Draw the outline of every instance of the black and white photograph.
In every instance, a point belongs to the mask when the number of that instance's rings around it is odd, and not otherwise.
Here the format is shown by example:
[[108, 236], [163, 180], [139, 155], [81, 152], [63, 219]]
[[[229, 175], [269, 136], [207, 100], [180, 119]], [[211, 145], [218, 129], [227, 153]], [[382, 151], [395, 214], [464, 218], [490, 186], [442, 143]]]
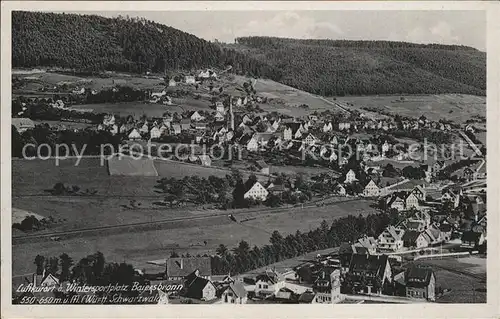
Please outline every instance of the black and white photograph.
[[[303, 9], [278, 5], [273, 9], [223, 10], [192, 3], [191, 10], [143, 9], [101, 10], [77, 9], [45, 10], [27, 7], [9, 11], [8, 50], [1, 44], [11, 69], [2, 69], [2, 109], [2, 197], [8, 188], [8, 212], [2, 205], [2, 245], [8, 245], [8, 265], [2, 249], [2, 268], [9, 267], [9, 277], [1, 277], [12, 296], [7, 302], [19, 309], [36, 306], [177, 305], [243, 306], [308, 304], [313, 305], [379, 305], [408, 304], [429, 307], [444, 304], [485, 304], [490, 301], [493, 267], [487, 274], [488, 236], [499, 229], [487, 227], [491, 212], [487, 188], [487, 155], [499, 147], [487, 143], [487, 122], [493, 125], [487, 105], [488, 16], [486, 3], [479, 9], [441, 10], [362, 10], [316, 9], [313, 2]], [[3, 173], [8, 164], [10, 183], [5, 184]], [[498, 247], [497, 234], [493, 234], [493, 255]]]

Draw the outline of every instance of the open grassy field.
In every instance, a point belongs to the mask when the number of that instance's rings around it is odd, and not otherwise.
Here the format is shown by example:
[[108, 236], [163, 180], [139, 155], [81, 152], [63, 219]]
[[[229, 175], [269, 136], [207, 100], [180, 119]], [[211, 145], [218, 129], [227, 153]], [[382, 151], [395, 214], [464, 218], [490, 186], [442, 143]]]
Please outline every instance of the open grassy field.
[[83, 86], [98, 90], [106, 89], [118, 85], [135, 87], [136, 89], [145, 88], [155, 88], [159, 89], [164, 87], [164, 81], [154, 77], [145, 78], [141, 76], [116, 73], [109, 73], [104, 77], [100, 77], [96, 76], [88, 77], [57, 73], [44, 71], [35, 73], [21, 70], [13, 70], [13, 76], [23, 79], [23, 78], [31, 81], [27, 84], [28, 91], [32, 86], [49, 85], [54, 85], [65, 83]]
[[340, 97], [336, 99], [340, 102], [354, 104], [349, 108], [357, 109], [361, 112], [366, 112], [360, 107], [373, 107], [383, 111], [401, 115], [401, 116], [418, 117], [424, 115], [428, 118], [436, 121], [442, 119], [451, 120], [457, 123], [462, 123], [476, 115], [486, 116], [486, 98], [481, 96], [476, 96], [461, 94], [442, 94], [440, 95], [419, 95], [403, 96], [404, 100], [400, 100], [400, 96], [391, 95], [387, 96], [358, 96]]
[[133, 158], [129, 156], [120, 156], [116, 155], [118, 156], [114, 156], [107, 161], [109, 172], [111, 176], [119, 175], [117, 176], [158, 176], [158, 172], [156, 170], [152, 159], [146, 158]]
[[486, 258], [478, 256], [472, 256], [464, 258], [448, 258], [420, 261], [417, 262], [432, 266], [435, 272], [436, 278], [436, 287], [440, 286], [445, 289], [451, 289], [451, 292], [436, 300], [441, 303], [486, 303]]
[[[361, 200], [357, 202], [338, 203], [337, 205], [311, 208], [293, 208], [274, 213], [267, 213], [252, 212], [238, 215], [238, 220], [243, 220], [247, 218], [257, 218], [246, 222], [236, 223], [224, 216], [194, 221], [182, 222], [166, 229], [120, 234], [103, 234], [98, 237], [75, 238], [56, 242], [38, 242], [15, 245], [13, 249], [13, 263], [14, 275], [23, 274], [32, 271], [33, 258], [38, 254], [53, 256], [66, 252], [76, 260], [96, 251], [102, 251], [109, 261], [126, 261], [139, 268], [151, 267], [146, 262], [168, 257], [173, 250], [179, 253], [201, 254], [205, 253], [214, 253], [219, 244], [224, 244], [231, 248], [237, 245], [238, 241], [245, 240], [252, 246], [268, 244], [271, 231], [278, 230], [283, 234], [294, 233], [297, 229], [304, 231], [318, 227], [323, 218], [329, 222], [336, 218], [353, 214], [361, 214], [365, 215], [373, 211], [368, 201]], [[94, 207], [95, 210], [109, 214], [106, 210], [102, 210], [98, 207]], [[206, 240], [208, 245], [201, 244]]]

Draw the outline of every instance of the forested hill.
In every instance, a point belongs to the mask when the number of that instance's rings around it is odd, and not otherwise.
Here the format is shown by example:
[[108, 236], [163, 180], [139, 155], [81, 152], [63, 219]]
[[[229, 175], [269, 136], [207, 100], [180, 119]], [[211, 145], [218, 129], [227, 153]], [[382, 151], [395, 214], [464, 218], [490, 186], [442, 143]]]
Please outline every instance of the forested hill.
[[257, 76], [264, 76], [278, 80], [280, 76], [278, 71], [255, 59], [230, 49], [222, 48], [218, 45], [201, 39], [195, 36], [167, 26], [143, 19], [135, 18], [108, 18], [92, 15], [85, 15], [31, 12], [18, 12], [12, 12], [12, 63], [14, 67], [32, 67], [39, 66], [69, 68], [84, 71], [100, 71], [107, 70], [143, 73], [147, 71], [160, 72], [173, 69], [189, 70], [195, 68], [232, 66], [236, 73], [247, 73]]
[[486, 54], [468, 47], [435, 45], [426, 46], [399, 42], [365, 41], [302, 40], [258, 37], [239, 38], [235, 45], [222, 45], [206, 41], [195, 36], [155, 22], [137, 18], [106, 18], [92, 15], [28, 12], [12, 12], [12, 67], [59, 67], [85, 71], [160, 72], [171, 70], [188, 70], [206, 67], [225, 67], [230, 64], [236, 73], [269, 78], [309, 92], [328, 96], [370, 94], [405, 94], [463, 93], [485, 95], [486, 85]]
[[283, 83], [311, 92], [323, 95], [393, 94], [402, 93], [466, 93], [480, 95], [485, 95], [486, 87], [486, 53], [465, 46], [427, 45], [400, 42], [378, 41], [312, 40], [304, 40], [264, 37], [246, 37], [236, 39], [237, 44], [228, 46], [250, 55], [281, 70], [283, 74], [281, 79]]

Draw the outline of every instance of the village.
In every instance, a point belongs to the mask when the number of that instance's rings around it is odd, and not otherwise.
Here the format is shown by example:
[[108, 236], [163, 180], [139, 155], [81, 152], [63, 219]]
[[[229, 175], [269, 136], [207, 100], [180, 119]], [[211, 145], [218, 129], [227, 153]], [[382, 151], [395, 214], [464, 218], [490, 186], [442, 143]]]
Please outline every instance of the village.
[[[260, 271], [240, 274], [214, 274], [210, 257], [176, 256], [156, 262], [157, 273], [136, 269], [136, 274], [151, 283], [183, 286], [182, 290], [170, 293], [161, 301], [171, 303], [339, 303], [381, 302], [402, 303], [438, 301], [447, 290], [437, 286], [434, 265], [425, 261], [467, 258], [484, 259], [486, 252], [486, 148], [473, 134], [482, 130], [469, 123], [427, 119], [423, 113], [420, 117], [385, 116], [381, 120], [376, 113], [353, 108], [341, 102], [331, 101], [331, 110], [313, 110], [312, 105], [295, 105], [297, 109], [312, 109], [302, 116], [293, 116], [269, 110], [277, 102], [256, 90], [256, 80], [249, 79], [242, 84], [229, 87], [228, 70], [203, 69], [188, 75], [163, 78], [164, 84], [136, 93], [146, 111], [151, 105], [165, 108], [161, 116], [121, 114], [119, 108], [98, 117], [84, 115], [92, 112], [77, 108], [79, 97], [103, 94], [96, 89], [86, 89], [84, 85], [55, 87], [50, 99], [24, 97], [15, 101], [21, 107], [11, 122], [19, 134], [27, 134], [36, 127], [35, 120], [23, 116], [39, 104], [44, 104], [52, 114], [65, 114], [65, 119], [73, 117], [86, 124], [84, 128], [73, 128], [68, 120], [46, 126], [53, 132], [71, 131], [75, 134], [91, 131], [105, 135], [123, 147], [119, 160], [110, 159], [107, 163], [110, 175], [127, 175], [132, 166], [134, 175], [159, 176], [155, 167], [158, 160], [221, 170], [230, 174], [236, 169], [249, 179], [243, 185], [243, 207], [293, 207], [288, 205], [326, 205], [330, 199], [345, 200], [362, 198], [371, 202], [373, 207], [388, 216], [390, 223], [379, 233], [352, 239], [327, 253], [320, 253], [279, 270], [270, 264]], [[44, 272], [35, 274], [31, 282], [34, 286], [57, 286], [62, 284], [56, 275]], [[205, 109], [185, 110], [177, 101], [180, 95], [189, 96], [208, 105]], [[304, 178], [298, 174], [282, 173], [285, 166], [309, 167], [318, 171]], [[186, 156], [172, 156], [174, 152], [161, 153], [164, 145], [186, 148]], [[133, 156], [138, 153], [151, 165], [135, 166]], [[435, 146], [434, 153], [429, 155], [423, 144], [427, 141]], [[221, 195], [215, 194], [203, 203], [219, 202]], [[175, 202], [187, 201], [185, 194], [175, 194]], [[460, 150], [449, 146], [460, 142], [465, 146]], [[124, 83], [118, 82], [111, 91], [116, 93]], [[171, 192], [166, 180], [164, 190]], [[230, 215], [234, 222], [238, 222], [237, 217]]]

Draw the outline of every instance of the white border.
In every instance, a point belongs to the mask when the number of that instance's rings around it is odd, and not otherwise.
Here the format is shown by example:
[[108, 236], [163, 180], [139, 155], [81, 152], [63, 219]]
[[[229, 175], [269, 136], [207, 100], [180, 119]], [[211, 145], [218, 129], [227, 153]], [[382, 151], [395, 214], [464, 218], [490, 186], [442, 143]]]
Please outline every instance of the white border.
[[[341, 317], [370, 318], [374, 317], [387, 318], [429, 318], [433, 317], [456, 318], [499, 318], [499, 274], [500, 270], [498, 254], [499, 249], [498, 232], [500, 228], [498, 213], [500, 205], [499, 170], [496, 160], [499, 150], [499, 124], [500, 58], [500, 7], [499, 3], [483, 1], [437, 2], [362, 2], [358, 1], [338, 2], [196, 2], [189, 1], [173, 2], [76, 2], [9, 1], [2, 3], [1, 15], [2, 19], [1, 38], [2, 55], [1, 134], [1, 174], [2, 178], [1, 197], [1, 216], [2, 226], [1, 239], [2, 317], [8, 318], [15, 317], [21, 318], [116, 317], [131, 318], [144, 317], [209, 318], [280, 318]], [[149, 306], [11, 306], [11, 212], [10, 115], [11, 87], [11, 54], [10, 50], [11, 18], [11, 10], [48, 11], [200, 11], [208, 10], [223, 11], [268, 10], [278, 11], [285, 10], [480, 10], [487, 10], [487, 70], [488, 74], [487, 97], [488, 199], [488, 225], [487, 304], [433, 304], [411, 305], [254, 305], [231, 306], [187, 305]]]

